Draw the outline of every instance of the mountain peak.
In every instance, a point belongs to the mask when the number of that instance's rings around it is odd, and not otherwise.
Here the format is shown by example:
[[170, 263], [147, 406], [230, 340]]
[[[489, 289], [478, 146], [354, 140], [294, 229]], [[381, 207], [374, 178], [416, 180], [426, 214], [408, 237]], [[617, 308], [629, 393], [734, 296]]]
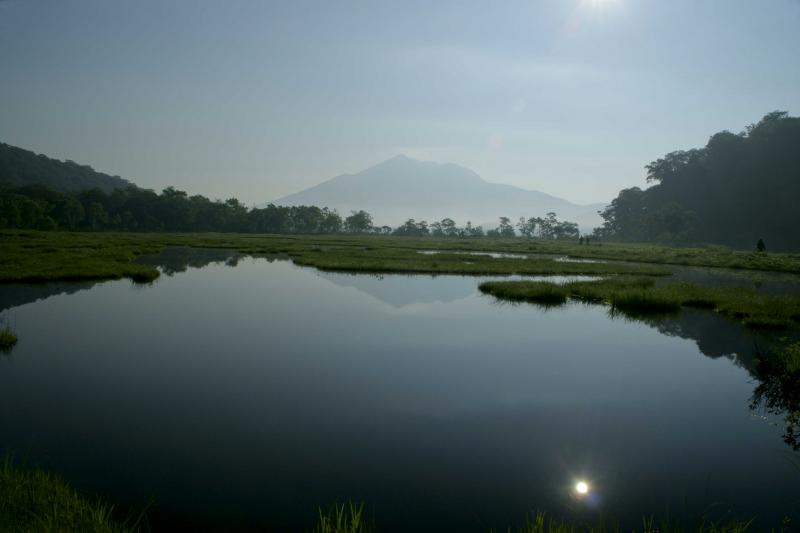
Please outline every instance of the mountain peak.
[[426, 182], [432, 185], [443, 180], [449, 182], [456, 182], [460, 185], [468, 183], [486, 183], [483, 179], [472, 170], [453, 163], [441, 163], [433, 161], [424, 161], [402, 154], [397, 155], [351, 176], [380, 181], [391, 180], [400, 180], [410, 184], [416, 182]]
[[310, 205], [325, 206], [346, 214], [352, 210], [363, 209], [371, 213], [376, 223], [396, 225], [408, 218], [431, 221], [449, 217], [462, 223], [468, 220], [479, 223], [495, 220], [500, 216], [517, 217], [543, 216], [548, 212], [554, 211], [563, 219], [577, 221], [584, 228], [600, 223], [596, 212], [601, 206], [580, 206], [542, 192], [522, 189], [514, 186], [487, 182], [472, 170], [455, 164], [419, 160], [400, 154], [354, 174], [341, 175], [300, 192], [275, 200], [276, 205]]

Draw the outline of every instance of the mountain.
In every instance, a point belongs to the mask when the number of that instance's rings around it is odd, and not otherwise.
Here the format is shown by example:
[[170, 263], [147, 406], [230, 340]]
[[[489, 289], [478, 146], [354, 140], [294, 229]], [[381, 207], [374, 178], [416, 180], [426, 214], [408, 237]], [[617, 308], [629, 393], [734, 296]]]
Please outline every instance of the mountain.
[[524, 189], [509, 185], [487, 182], [474, 172], [459, 165], [420, 161], [400, 155], [358, 173], [338, 176], [308, 189], [274, 200], [275, 205], [314, 205], [334, 208], [344, 215], [353, 210], [363, 209], [371, 213], [376, 224], [398, 225], [409, 218], [431, 222], [448, 217], [463, 225], [468, 220], [476, 224], [493, 225], [501, 215], [515, 220], [522, 216], [542, 216], [551, 211], [557, 213], [559, 219], [577, 222], [584, 232], [603, 223], [596, 211], [604, 208], [605, 204], [578, 205], [542, 192]]
[[94, 171], [91, 167], [75, 163], [71, 161], [61, 161], [4, 143], [0, 143], [0, 186], [19, 187], [36, 184], [40, 184], [61, 192], [66, 192], [97, 188], [107, 193], [119, 188], [125, 188], [134, 184], [122, 178]]

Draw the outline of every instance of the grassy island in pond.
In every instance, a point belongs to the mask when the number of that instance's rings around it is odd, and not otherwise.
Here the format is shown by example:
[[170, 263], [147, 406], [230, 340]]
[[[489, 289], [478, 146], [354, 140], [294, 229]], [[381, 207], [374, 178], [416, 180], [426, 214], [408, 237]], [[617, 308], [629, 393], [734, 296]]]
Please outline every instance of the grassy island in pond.
[[656, 288], [653, 279], [619, 277], [605, 280], [571, 282], [561, 285], [548, 282], [518, 281], [491, 281], [480, 284], [480, 290], [500, 299], [550, 305], [564, 303], [570, 298], [583, 302], [609, 305], [612, 310], [632, 315], [655, 313], [675, 312], [685, 307], [709, 309], [742, 322], [748, 326], [762, 328], [787, 328], [800, 323], [800, 295], [770, 295], [759, 293], [750, 288], [730, 287], [711, 287], [688, 283], [674, 283]]

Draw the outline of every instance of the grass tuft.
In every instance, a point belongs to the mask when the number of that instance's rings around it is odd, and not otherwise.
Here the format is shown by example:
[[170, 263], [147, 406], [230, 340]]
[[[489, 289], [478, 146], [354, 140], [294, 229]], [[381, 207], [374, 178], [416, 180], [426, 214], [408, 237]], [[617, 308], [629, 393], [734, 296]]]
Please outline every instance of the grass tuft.
[[513, 301], [524, 301], [549, 306], [554, 306], [564, 304], [567, 300], [568, 292], [563, 286], [548, 282], [540, 281], [522, 281], [520, 282], [485, 282], [480, 285], [480, 290], [501, 299]]
[[128, 526], [115, 523], [112, 517], [112, 507], [81, 496], [59, 478], [38, 469], [21, 469], [12, 465], [10, 459], [6, 458], [0, 466], [0, 531], [24, 533], [44, 532], [75, 533], [83, 532], [106, 533], [124, 533], [136, 531], [138, 525]]
[[0, 352], [9, 352], [17, 343], [18, 339], [16, 335], [8, 326], [4, 326], [0, 331]]
[[368, 533], [373, 530], [366, 525], [363, 517], [364, 505], [363, 503], [356, 505], [351, 502], [347, 504], [335, 504], [325, 513], [320, 507], [318, 521], [312, 533]]

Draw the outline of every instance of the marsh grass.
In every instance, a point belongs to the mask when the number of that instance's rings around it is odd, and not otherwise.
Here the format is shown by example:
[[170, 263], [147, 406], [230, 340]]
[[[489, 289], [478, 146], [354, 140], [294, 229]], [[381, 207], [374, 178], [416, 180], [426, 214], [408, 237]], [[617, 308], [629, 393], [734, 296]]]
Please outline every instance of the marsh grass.
[[[622, 531], [618, 526], [601, 524], [594, 525], [577, 524], [564, 520], [560, 520], [549, 517], [544, 512], [538, 512], [527, 516], [524, 525], [515, 529], [509, 528], [503, 533], [621, 533]], [[665, 522], [657, 522], [653, 517], [643, 518], [641, 529], [635, 531], [646, 533], [756, 533], [751, 528], [753, 520], [745, 521], [711, 522], [701, 521], [696, 526], [686, 527]]]
[[17, 343], [18, 339], [15, 333], [10, 327], [6, 326], [0, 326], [0, 352], [6, 353], [10, 351]]
[[152, 267], [135, 263], [135, 258], [144, 254], [156, 253], [162, 246], [151, 242], [149, 238], [115, 235], [36, 232], [0, 234], [0, 282], [21, 282], [34, 283], [58, 280], [72, 281], [129, 278], [139, 282], [151, 281], [159, 276], [158, 270]]
[[355, 504], [351, 502], [347, 504], [334, 504], [325, 513], [320, 507], [317, 523], [311, 533], [370, 533], [375, 529], [367, 526], [364, 517], [364, 504]]
[[569, 298], [587, 303], [608, 305], [613, 312], [621, 312], [631, 317], [678, 312], [684, 306], [711, 310], [736, 320], [752, 328], [771, 329], [784, 329], [800, 323], [800, 295], [766, 295], [749, 288], [727, 287], [709, 287], [686, 283], [675, 283], [657, 288], [651, 278], [616, 277], [600, 280], [571, 282], [560, 286], [550, 282], [516, 281], [492, 281], [482, 283], [479, 287], [482, 292], [508, 301], [525, 301], [536, 303], [547, 301], [552, 305], [563, 303]]
[[512, 284], [508, 282], [488, 282], [481, 284], [481, 290], [498, 298], [511, 301], [523, 301], [545, 305], [553, 306], [562, 304], [567, 301], [568, 291], [563, 285], [542, 281], [526, 281]]
[[29, 533], [49, 532], [68, 533], [77, 532], [112, 533], [124, 533], [137, 531], [140, 519], [129, 525], [116, 523], [112, 516], [113, 507], [93, 499], [81, 496], [61, 479], [38, 469], [26, 469], [13, 466], [10, 459], [6, 458], [0, 466], [0, 532]]
[[[160, 275], [154, 267], [133, 262], [138, 256], [156, 254], [168, 246], [230, 249], [246, 255], [285, 255], [298, 264], [332, 271], [483, 275], [593, 275], [662, 276], [671, 274], [670, 265], [681, 265], [778, 272], [800, 273], [800, 254], [760, 254], [717, 247], [679, 248], [653, 245], [609, 243], [582, 245], [573, 242], [524, 239], [460, 238], [416, 238], [369, 235], [270, 235], [203, 233], [186, 234], [86, 233], [22, 231], [1, 231], [0, 236], [0, 282], [40, 282], [54, 280], [116, 279], [126, 277], [142, 282], [151, 281]], [[576, 263], [553, 260], [564, 256], [576, 258], [608, 261], [604, 263]], [[488, 253], [512, 254], [512, 257], [490, 257]], [[466, 258], [463, 252], [480, 252]], [[429, 255], [419, 251], [438, 251]]]
[[672, 294], [667, 294], [651, 289], [629, 289], [610, 294], [610, 302], [612, 311], [618, 310], [624, 313], [630, 314], [649, 313], [671, 313], [679, 311], [681, 306], [681, 301]]

